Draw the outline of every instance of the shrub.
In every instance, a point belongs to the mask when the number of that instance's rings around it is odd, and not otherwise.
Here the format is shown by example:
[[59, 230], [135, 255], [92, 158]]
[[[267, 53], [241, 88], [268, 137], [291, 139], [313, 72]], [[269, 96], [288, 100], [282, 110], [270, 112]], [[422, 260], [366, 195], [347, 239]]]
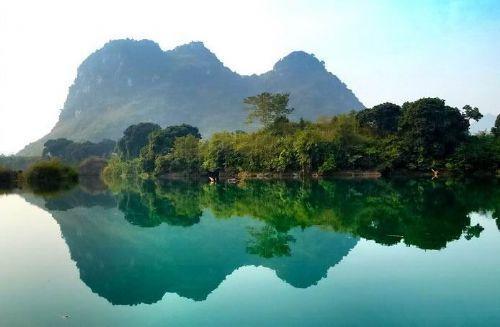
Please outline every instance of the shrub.
[[40, 161], [29, 167], [25, 174], [25, 179], [29, 187], [36, 192], [49, 192], [63, 189], [67, 189], [74, 185], [78, 182], [78, 174], [74, 168], [63, 164], [56, 160], [48, 160], [44, 161]]
[[16, 187], [17, 185], [18, 173], [15, 171], [0, 166], [0, 189], [12, 189]]

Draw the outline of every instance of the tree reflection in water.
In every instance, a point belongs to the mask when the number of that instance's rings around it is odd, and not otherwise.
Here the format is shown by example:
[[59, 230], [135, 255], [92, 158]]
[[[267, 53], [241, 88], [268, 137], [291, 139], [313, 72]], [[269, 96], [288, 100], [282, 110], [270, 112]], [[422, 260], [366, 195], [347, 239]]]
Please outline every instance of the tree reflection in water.
[[80, 277], [93, 291], [114, 304], [154, 303], [170, 292], [196, 300], [204, 300], [227, 276], [240, 267], [249, 265], [264, 266], [274, 270], [279, 278], [296, 287], [308, 287], [315, 284], [355, 246], [359, 237], [388, 246], [400, 243], [424, 249], [444, 249], [448, 243], [463, 237], [467, 239], [481, 236], [482, 226], [471, 223], [470, 212], [491, 212], [498, 225], [500, 210], [500, 192], [496, 181], [467, 182], [415, 180], [322, 180], [309, 182], [289, 181], [248, 181], [240, 185], [210, 185], [186, 181], [142, 182], [114, 185], [113, 191], [87, 185], [55, 197], [40, 197], [24, 193], [26, 199], [49, 210], [59, 224], [64, 238], [80, 272]]

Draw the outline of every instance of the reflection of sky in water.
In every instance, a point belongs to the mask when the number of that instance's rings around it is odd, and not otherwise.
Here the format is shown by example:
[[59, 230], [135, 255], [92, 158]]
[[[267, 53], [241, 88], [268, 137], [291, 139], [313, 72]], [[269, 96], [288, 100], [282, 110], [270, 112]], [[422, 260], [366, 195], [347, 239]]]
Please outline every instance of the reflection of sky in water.
[[[500, 322], [500, 286], [497, 282], [500, 270], [498, 251], [500, 244], [499, 231], [490, 214], [471, 213], [471, 225], [479, 224], [485, 228], [479, 237], [466, 242], [463, 236], [458, 241], [452, 241], [442, 250], [424, 250], [400, 243], [393, 246], [384, 246], [368, 240], [353, 240], [355, 245], [339, 263], [327, 261], [326, 278], [321, 278], [304, 288], [295, 287], [277, 275], [284, 267], [287, 258], [274, 258], [267, 260], [245, 252], [245, 241], [240, 241], [247, 225], [258, 225], [264, 223], [246, 218], [215, 220], [208, 211], [200, 218], [200, 223], [189, 227], [162, 225], [152, 228], [143, 228], [127, 223], [117, 208], [79, 207], [50, 213], [28, 203], [18, 195], [0, 196], [0, 305], [0, 325], [100, 325], [104, 323], [124, 325], [193, 324], [275, 324], [281, 325], [328, 324], [431, 325], [484, 324], [491, 325]], [[150, 253], [143, 253], [151, 268], [165, 263], [155, 251], [168, 257], [187, 248], [168, 249], [162, 248], [169, 237], [176, 243], [191, 234], [208, 235], [222, 242], [230, 255], [226, 258], [224, 253], [213, 254], [223, 256], [223, 263], [230, 259], [239, 258], [205, 301], [195, 301], [167, 292], [160, 301], [150, 305], [114, 306], [107, 300], [97, 295], [84, 283], [80, 263], [72, 261], [72, 238], [87, 238], [85, 226], [95, 229], [96, 241], [102, 236], [112, 236], [108, 243], [93, 244], [97, 250], [112, 252], [116, 250], [111, 248], [118, 241], [156, 246]], [[322, 245], [307, 242], [308, 232], [316, 241], [324, 236], [325, 243], [338, 244], [352, 237], [317, 228], [294, 228], [288, 232], [297, 240], [291, 243], [291, 259], [309, 244]], [[99, 252], [92, 252], [92, 238], [81, 250], [80, 256], [94, 263]], [[211, 239], [205, 242], [192, 240], [199, 248], [205, 243], [204, 256], [221, 247], [209, 247], [218, 242]], [[319, 257], [307, 258], [312, 251], [304, 251], [301, 258], [306, 262], [318, 262], [326, 258]], [[212, 266], [199, 269], [189, 278], [195, 278], [196, 274], [208, 276]], [[112, 280], [101, 280], [103, 287], [112, 285]], [[223, 231], [231, 231], [229, 239], [223, 235]], [[122, 292], [134, 292], [125, 285]], [[195, 232], [197, 228], [207, 233]]]

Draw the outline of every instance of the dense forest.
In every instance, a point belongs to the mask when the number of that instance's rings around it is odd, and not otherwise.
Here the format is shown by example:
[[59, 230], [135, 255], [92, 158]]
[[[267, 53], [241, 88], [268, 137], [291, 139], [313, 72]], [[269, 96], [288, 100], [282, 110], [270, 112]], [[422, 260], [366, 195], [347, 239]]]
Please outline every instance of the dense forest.
[[469, 134], [469, 120], [479, 120], [482, 116], [478, 109], [467, 105], [461, 110], [446, 105], [444, 100], [437, 98], [423, 98], [413, 102], [407, 102], [400, 106], [390, 103], [384, 103], [361, 111], [321, 118], [314, 122], [304, 120], [292, 121], [287, 117], [295, 110], [288, 105], [289, 95], [278, 93], [263, 93], [243, 100], [248, 107], [247, 123], [258, 123], [263, 127], [255, 132], [220, 132], [203, 141], [197, 128], [186, 124], [162, 128], [154, 123], [141, 123], [128, 127], [117, 144], [116, 155], [111, 158], [105, 172], [107, 179], [127, 175], [158, 176], [197, 176], [208, 173], [214, 173], [229, 177], [244, 176], [268, 176], [281, 177], [293, 174], [307, 176], [325, 176], [344, 171], [375, 171], [385, 174], [399, 173], [412, 174], [453, 174], [457, 175], [482, 174], [497, 175], [500, 159], [499, 118], [490, 133]]

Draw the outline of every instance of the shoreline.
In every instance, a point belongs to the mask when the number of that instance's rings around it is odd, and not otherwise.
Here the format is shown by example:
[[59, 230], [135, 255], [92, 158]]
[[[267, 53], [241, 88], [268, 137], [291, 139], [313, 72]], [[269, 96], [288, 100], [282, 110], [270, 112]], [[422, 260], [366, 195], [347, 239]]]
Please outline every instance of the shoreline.
[[[487, 174], [478, 172], [471, 175], [457, 175], [453, 174], [448, 171], [441, 171], [437, 177], [431, 172], [404, 171], [404, 170], [384, 174], [380, 171], [368, 170], [346, 170], [333, 173], [321, 175], [316, 173], [306, 174], [296, 173], [267, 173], [263, 172], [259, 173], [242, 172], [236, 173], [232, 173], [220, 172], [217, 180], [225, 182], [233, 182], [247, 180], [291, 180], [314, 179], [327, 179], [331, 178], [340, 179], [369, 179], [374, 180], [384, 178], [429, 178], [433, 179], [464, 178], [482, 179], [487, 178], [500, 178], [500, 174]], [[209, 175], [205, 174], [189, 175], [177, 173], [170, 173], [155, 177], [150, 177], [151, 179], [168, 180], [194, 180], [209, 179]]]

